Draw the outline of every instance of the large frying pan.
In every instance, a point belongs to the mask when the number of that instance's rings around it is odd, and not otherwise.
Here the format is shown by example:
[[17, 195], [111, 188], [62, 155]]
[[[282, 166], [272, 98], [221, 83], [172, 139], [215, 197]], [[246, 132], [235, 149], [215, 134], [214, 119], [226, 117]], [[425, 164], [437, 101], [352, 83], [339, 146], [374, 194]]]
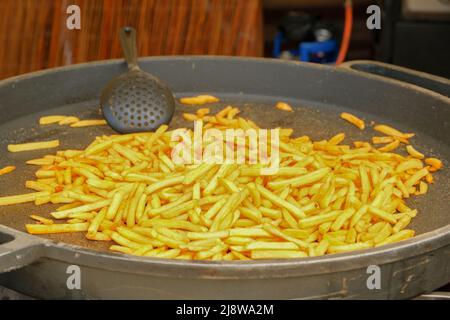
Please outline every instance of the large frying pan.
[[[24, 226], [30, 213], [44, 214], [52, 209], [48, 206], [23, 205], [0, 207], [0, 284], [39, 298], [250, 298], [254, 299], [277, 298], [411, 298], [450, 282], [450, 197], [449, 193], [450, 127], [450, 84], [448, 80], [366, 62], [348, 64], [346, 68], [327, 67], [302, 63], [271, 60], [215, 57], [172, 57], [141, 59], [142, 68], [157, 75], [169, 84], [177, 96], [206, 92], [219, 96], [223, 102], [240, 106], [245, 115], [265, 127], [282, 126], [295, 128], [298, 134], [306, 134], [318, 140], [345, 131], [349, 141], [372, 137], [371, 128], [361, 131], [339, 119], [339, 113], [346, 110], [378, 123], [382, 122], [418, 135], [412, 140], [420, 150], [444, 160], [445, 168], [435, 175], [436, 181], [426, 196], [416, 198], [410, 203], [420, 211], [412, 226], [419, 233], [415, 238], [398, 243], [362, 251], [311, 258], [276, 261], [226, 262], [186, 261], [136, 257], [107, 252], [105, 245], [87, 241], [81, 234], [52, 235], [45, 238], [24, 234]], [[85, 128], [71, 128], [55, 126], [39, 127], [36, 120], [44, 114], [76, 114], [86, 117], [99, 116], [98, 95], [109, 79], [127, 70], [123, 61], [107, 61], [64, 67], [17, 77], [0, 82], [0, 165], [17, 164], [18, 170], [0, 178], [0, 195], [26, 192], [22, 182], [33, 176], [34, 169], [23, 164], [25, 160], [47, 154], [48, 150], [14, 154], [5, 152], [6, 144], [45, 139], [60, 138], [63, 148], [84, 148], [96, 135], [112, 132], [107, 127]], [[66, 285], [68, 265], [78, 265], [81, 270], [81, 289], [69, 290]], [[366, 284], [375, 264], [380, 268], [381, 288], [370, 290]], [[279, 100], [289, 101], [296, 108], [293, 114], [276, 111], [272, 105]], [[179, 106], [172, 126], [185, 125], [178, 116], [187, 107]], [[380, 75], [387, 75], [404, 81], [388, 79]]]

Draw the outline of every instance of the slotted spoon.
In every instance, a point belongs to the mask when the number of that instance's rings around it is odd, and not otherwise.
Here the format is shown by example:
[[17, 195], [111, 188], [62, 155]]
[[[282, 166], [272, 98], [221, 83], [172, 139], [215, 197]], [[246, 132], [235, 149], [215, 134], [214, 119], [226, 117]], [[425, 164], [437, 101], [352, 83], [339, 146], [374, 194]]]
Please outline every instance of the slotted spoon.
[[136, 30], [131, 27], [123, 27], [120, 32], [120, 38], [123, 51], [128, 67], [128, 72], [117, 77], [111, 80], [102, 92], [100, 100], [101, 108], [104, 116], [109, 125], [115, 130], [121, 133], [128, 133], [150, 131], [156, 130], [160, 125], [169, 123], [172, 118], [175, 107], [175, 101], [172, 93], [168, 86], [155, 76], [141, 70], [137, 62]]

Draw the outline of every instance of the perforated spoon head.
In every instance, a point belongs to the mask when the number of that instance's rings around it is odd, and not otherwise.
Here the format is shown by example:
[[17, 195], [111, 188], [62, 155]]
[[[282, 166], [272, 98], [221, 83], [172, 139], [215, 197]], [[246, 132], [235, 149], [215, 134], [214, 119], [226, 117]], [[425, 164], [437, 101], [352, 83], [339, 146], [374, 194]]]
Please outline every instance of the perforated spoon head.
[[136, 34], [135, 29], [128, 27], [124, 27], [121, 31], [120, 37], [125, 57], [128, 64], [128, 72], [115, 78], [110, 81], [101, 94], [100, 103], [104, 117], [110, 126], [115, 130], [121, 133], [127, 133], [153, 131], [163, 124], [167, 124], [171, 121], [175, 108], [175, 101], [172, 93], [168, 86], [156, 77], [141, 70], [137, 63]]

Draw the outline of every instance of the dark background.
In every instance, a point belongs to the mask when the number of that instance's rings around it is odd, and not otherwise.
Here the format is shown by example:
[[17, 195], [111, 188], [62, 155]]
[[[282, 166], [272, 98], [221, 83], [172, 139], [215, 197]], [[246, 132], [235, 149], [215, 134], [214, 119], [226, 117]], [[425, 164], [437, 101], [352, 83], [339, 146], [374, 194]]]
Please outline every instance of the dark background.
[[[138, 31], [139, 52], [140, 56], [196, 54], [271, 57], [274, 37], [284, 16], [292, 11], [301, 12], [314, 16], [335, 28], [334, 38], [340, 43], [344, 16], [343, 0], [0, 0], [0, 79], [37, 70], [82, 62], [122, 57], [117, 29], [125, 25], [134, 26]], [[362, 59], [372, 59], [400, 65], [450, 78], [450, 0], [389, 0], [381, 1], [353, 0], [354, 20], [347, 60]], [[372, 3], [382, 7], [382, 30], [368, 30], [366, 26], [366, 7]], [[70, 30], [66, 29], [67, 7], [75, 3], [81, 7], [81, 30]]]

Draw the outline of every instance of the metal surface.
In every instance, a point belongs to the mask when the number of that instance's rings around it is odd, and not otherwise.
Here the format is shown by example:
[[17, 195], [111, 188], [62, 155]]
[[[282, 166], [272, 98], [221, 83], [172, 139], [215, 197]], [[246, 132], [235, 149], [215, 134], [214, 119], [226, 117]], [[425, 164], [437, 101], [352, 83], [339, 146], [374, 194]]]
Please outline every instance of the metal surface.
[[[31, 221], [28, 217], [31, 212], [44, 215], [51, 210], [51, 206], [24, 205], [0, 207], [0, 234], [9, 234], [0, 238], [0, 249], [0, 271], [8, 271], [0, 275], [0, 284], [39, 298], [280, 298], [410, 298], [435, 289], [450, 281], [450, 221], [449, 208], [450, 102], [447, 97], [411, 85], [350, 70], [299, 63], [259, 59], [208, 57], [142, 59], [143, 70], [150, 70], [171, 86], [177, 96], [207, 92], [220, 97], [223, 103], [212, 106], [213, 112], [226, 104], [238, 105], [245, 115], [264, 127], [282, 126], [295, 128], [297, 135], [308, 134], [314, 139], [326, 138], [339, 132], [346, 132], [347, 141], [367, 139], [374, 134], [371, 128], [361, 131], [339, 120], [339, 113], [345, 110], [356, 113], [367, 120], [389, 124], [407, 132], [415, 132], [414, 145], [428, 155], [444, 159], [444, 169], [435, 175], [436, 180], [427, 195], [411, 199], [410, 205], [420, 210], [412, 225], [419, 236], [396, 244], [355, 252], [303, 259], [239, 262], [186, 261], [136, 257], [105, 252], [106, 245], [86, 240], [82, 234], [52, 235], [40, 238], [23, 234], [24, 224]], [[98, 114], [98, 93], [108, 80], [126, 69], [121, 61], [109, 61], [51, 70], [19, 77], [0, 82], [0, 133], [3, 137], [0, 146], [4, 150], [7, 143], [59, 138], [63, 148], [79, 148], [87, 146], [96, 135], [112, 133], [107, 127], [83, 128], [69, 128], [57, 126], [38, 127], [37, 120], [43, 114], [76, 114], [87, 118]], [[3, 153], [0, 158], [0, 165], [17, 164], [16, 172], [1, 177], [1, 195], [26, 192], [22, 182], [32, 177], [35, 169], [25, 166], [23, 161], [50, 153], [46, 150], [15, 154]], [[81, 267], [81, 290], [69, 290], [66, 285], [68, 266], [74, 264]], [[378, 264], [381, 274], [381, 289], [369, 290], [367, 286], [367, 267]], [[294, 105], [294, 114], [275, 111], [273, 104], [281, 99]], [[181, 112], [192, 111], [192, 107], [178, 105], [171, 127], [187, 125], [180, 117]], [[34, 243], [24, 245], [21, 236]]]
[[449, 292], [436, 291], [429, 294], [425, 294], [420, 296], [415, 299], [417, 300], [449, 300], [450, 302], [450, 292]]
[[5, 300], [33, 300], [33, 298], [22, 294], [10, 289], [0, 286], [0, 301]]
[[120, 37], [122, 46], [128, 66], [128, 72], [111, 80], [103, 91], [100, 100], [100, 104], [102, 108], [103, 114], [109, 125], [118, 132], [125, 133], [148, 131], [154, 131], [163, 124], [167, 124], [171, 121], [175, 107], [175, 102], [172, 93], [167, 85], [156, 77], [141, 70], [137, 62], [137, 56], [136, 33], [135, 29], [130, 27], [121, 28]]
[[412, 84], [421, 88], [427, 89], [448, 97], [450, 97], [450, 91], [449, 80], [438, 76], [427, 74], [426, 73], [409, 69], [399, 66], [368, 60], [357, 60], [346, 62], [339, 66], [349, 68], [357, 71], [366, 72], [371, 74], [389, 78]]
[[430, 0], [426, 1], [418, 0], [402, 0], [402, 13], [406, 19], [426, 19], [435, 21], [440, 19], [447, 22], [450, 17], [450, 2], [447, 0]]

